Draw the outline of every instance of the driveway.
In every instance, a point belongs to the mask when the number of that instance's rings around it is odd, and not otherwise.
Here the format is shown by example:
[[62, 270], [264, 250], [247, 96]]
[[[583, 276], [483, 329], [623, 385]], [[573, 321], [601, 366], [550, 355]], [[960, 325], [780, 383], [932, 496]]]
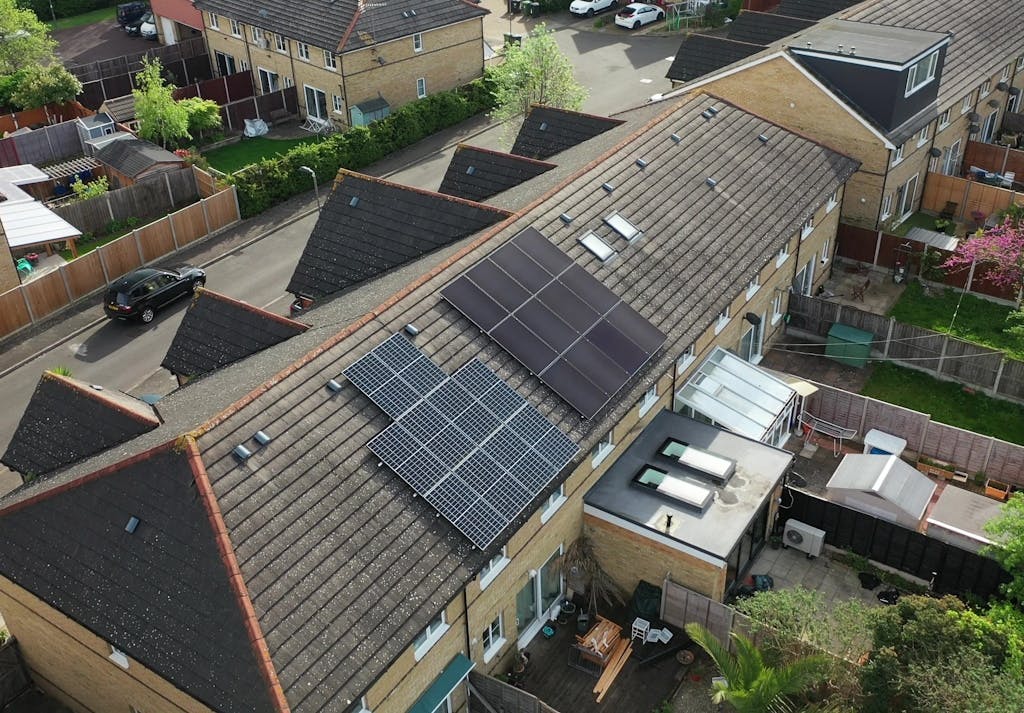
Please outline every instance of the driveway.
[[128, 54], [142, 52], [157, 46], [157, 43], [137, 36], [130, 36], [113, 20], [54, 32], [52, 36], [58, 43], [57, 55], [67, 64], [81, 64], [99, 60], [113, 58]]

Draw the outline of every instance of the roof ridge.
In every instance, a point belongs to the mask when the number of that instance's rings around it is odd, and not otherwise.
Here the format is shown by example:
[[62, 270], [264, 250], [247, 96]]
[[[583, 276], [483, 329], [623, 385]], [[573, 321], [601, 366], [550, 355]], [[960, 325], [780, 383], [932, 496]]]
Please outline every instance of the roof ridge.
[[362, 1], [359, 0], [356, 11], [353, 15], [352, 19], [342, 36], [337, 46], [336, 50], [338, 53], [342, 53], [349, 39], [349, 38], [362, 14]]
[[565, 114], [570, 114], [578, 116], [582, 116], [594, 119], [602, 120], [620, 125], [626, 121], [615, 119], [610, 116], [605, 116], [594, 114], [537, 103], [532, 103], [530, 106], [531, 113], [534, 108], [540, 108]]
[[335, 189], [342, 182], [345, 175], [360, 179], [364, 179], [370, 182], [393, 187], [431, 197], [442, 199], [446, 201], [483, 209], [507, 217], [514, 214], [506, 210], [478, 202], [429, 190], [397, 183], [344, 168], [340, 168], [334, 184]]
[[272, 704], [278, 713], [290, 713], [290, 708], [272, 661], [267, 643], [257, 617], [236, 557], [223, 516], [194, 438], [185, 435], [177, 443], [186, 453], [200, 499], [206, 512], [220, 556], [221, 561], [227, 571], [229, 585], [235, 596], [243, 617], [247, 634], [261, 674], [267, 684]]
[[470, 150], [506, 158], [511, 158], [521, 162], [533, 164], [550, 168], [555, 168], [559, 165], [550, 162], [510, 153], [462, 143], [456, 145], [456, 154], [462, 150]]
[[281, 315], [276, 314], [248, 303], [210, 289], [203, 287], [196, 296], [197, 300], [204, 296], [208, 296], [212, 299], [216, 299], [240, 308], [271, 319], [285, 326], [289, 326], [299, 328], [300, 332], [304, 332], [310, 328], [310, 325], [305, 324]]
[[[86, 387], [85, 382], [58, 374], [50, 370], [43, 372], [41, 379], [50, 379], [62, 383], [75, 391], [138, 421], [155, 426], [159, 426], [161, 422], [158, 416], [154, 412], [151, 418], [139, 412], [135, 412], [110, 398], [105, 393], [106, 387], [99, 386], [101, 390]], [[135, 398], [123, 392], [116, 391], [130, 398]], [[139, 401], [139, 405], [146, 406], [145, 402]]]

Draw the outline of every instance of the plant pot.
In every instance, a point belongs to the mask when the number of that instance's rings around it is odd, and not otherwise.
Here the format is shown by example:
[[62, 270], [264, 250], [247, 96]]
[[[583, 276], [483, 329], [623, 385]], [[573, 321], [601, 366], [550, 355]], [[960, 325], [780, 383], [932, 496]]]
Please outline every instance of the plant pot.
[[990, 478], [985, 485], [985, 495], [1001, 501], [1005, 501], [1009, 495], [1010, 491], [1010, 486], [1007, 484]]

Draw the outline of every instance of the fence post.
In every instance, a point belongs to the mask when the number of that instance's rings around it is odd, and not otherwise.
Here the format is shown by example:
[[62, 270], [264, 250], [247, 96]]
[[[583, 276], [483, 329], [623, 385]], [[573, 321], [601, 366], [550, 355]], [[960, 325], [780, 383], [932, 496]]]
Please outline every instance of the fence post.
[[60, 265], [58, 268], [59, 273], [60, 273], [65, 290], [69, 303], [73, 302], [74, 300], [71, 292], [66, 274], [66, 270], [64, 265]]
[[860, 420], [858, 432], [863, 435], [866, 418], [866, 414], [868, 402], [867, 398], [862, 397], [863, 401], [862, 412]]
[[877, 267], [883, 232], [878, 229], [876, 237], [876, 243], [874, 255], [872, 264]]
[[30, 322], [34, 324], [36, 320], [34, 313], [32, 309], [30, 301], [27, 296], [26, 291], [23, 285], [19, 285], [19, 291], [21, 294], [30, 318]]
[[940, 351], [936, 368], [936, 374], [941, 374], [944, 361], [949, 341], [949, 337], [947, 334], [944, 338]]
[[170, 181], [169, 174], [165, 172], [164, 174], [165, 181], [165, 185], [167, 189], [169, 201], [172, 208], [174, 204], [174, 197], [173, 192]]
[[110, 216], [110, 220], [114, 222], [115, 218], [109, 196], [109, 192], [104, 194], [105, 203], [108, 209], [108, 215]]
[[177, 212], [169, 214], [165, 217], [170, 227], [172, 238], [172, 242], [174, 246], [175, 251], [180, 249], [176, 236], [176, 231], [173, 219], [173, 215], [177, 214]]
[[895, 319], [894, 317], [890, 317], [886, 337], [883, 353], [883, 358], [888, 358], [890, 344], [894, 327]]
[[997, 395], [1004, 367], [1006, 361], [1004, 356], [1001, 356], [995, 379], [991, 391], [992, 395]]
[[139, 238], [137, 229], [133, 229], [132, 232], [141, 264], [145, 266], [146, 262]]
[[205, 198], [201, 198], [200, 201], [203, 213], [206, 231], [206, 235], [209, 236], [210, 232], [211, 232], [210, 221], [208, 210], [206, 203], [207, 199]]
[[235, 221], [241, 221], [240, 208], [237, 192], [237, 187], [232, 184], [231, 189], [232, 193], [236, 210]]
[[994, 443], [995, 438], [989, 437], [988, 446], [981, 470], [983, 472], [987, 472]]
[[921, 439], [918, 450], [918, 454], [919, 456], [923, 454], [926, 440], [927, 433], [930, 422], [930, 418], [925, 421], [924, 426], [922, 430]]
[[105, 283], [108, 284], [110, 283], [109, 273], [107, 267], [105, 263], [104, 255], [103, 246], [100, 247], [95, 250], [98, 254], [101, 267]]

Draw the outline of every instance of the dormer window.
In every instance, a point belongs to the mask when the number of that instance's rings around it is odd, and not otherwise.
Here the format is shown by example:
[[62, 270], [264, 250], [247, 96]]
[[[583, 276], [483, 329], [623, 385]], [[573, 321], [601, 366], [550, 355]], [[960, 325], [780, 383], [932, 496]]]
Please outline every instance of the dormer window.
[[910, 67], [908, 74], [905, 96], [909, 96], [925, 86], [935, 78], [939, 54], [938, 49]]
[[987, 96], [991, 91], [991, 80], [986, 80], [981, 86], [979, 96], [982, 97]]

